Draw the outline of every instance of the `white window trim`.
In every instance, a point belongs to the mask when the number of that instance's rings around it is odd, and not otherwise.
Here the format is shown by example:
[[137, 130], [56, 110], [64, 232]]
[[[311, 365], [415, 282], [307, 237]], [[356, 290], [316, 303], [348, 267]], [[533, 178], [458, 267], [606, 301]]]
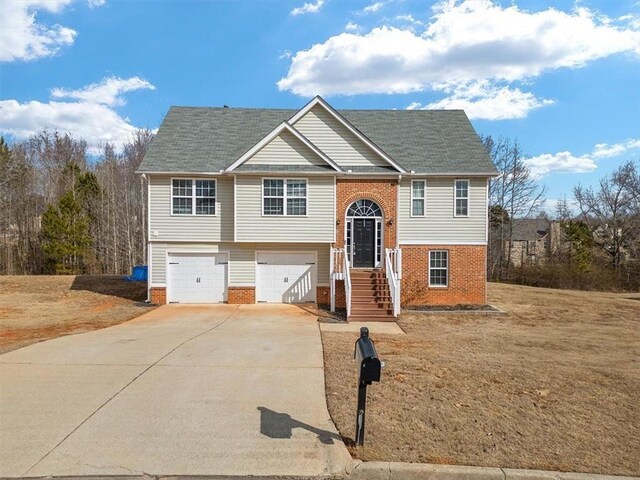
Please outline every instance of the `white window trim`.
[[[453, 217], [465, 218], [469, 217], [470, 205], [470, 188], [471, 190], [470, 180], [465, 178], [454, 178], [453, 192], [453, 196], [454, 200], [453, 205]], [[463, 197], [457, 198], [457, 192], [456, 183], [459, 181], [463, 181], [467, 182], [467, 197]], [[463, 215], [457, 214], [457, 199], [467, 199], [467, 214]]]
[[[444, 289], [449, 288], [450, 259], [449, 250], [443, 249], [439, 249], [435, 250], [429, 250], [428, 253], [429, 257], [428, 262], [428, 273], [427, 271], [428, 279], [428, 284], [430, 288], [440, 288]], [[438, 252], [445, 252], [447, 257], [446, 278], [446, 285], [433, 285], [431, 282], [431, 269], [432, 271], [431, 260], [431, 253], [435, 253]], [[441, 267], [437, 267], [438, 270], [442, 269]]]
[[[279, 218], [283, 217], [304, 218], [308, 216], [309, 208], [309, 183], [307, 178], [276, 177], [261, 177], [261, 188], [262, 192], [261, 197], [261, 213], [263, 217], [270, 217]], [[283, 180], [283, 197], [278, 197], [271, 196], [267, 198], [283, 198], [283, 215], [270, 215], [264, 213], [264, 204], [265, 194], [264, 181], [267, 180]], [[287, 192], [287, 180], [304, 181], [306, 185], [306, 192], [305, 197], [288, 197]], [[287, 214], [287, 198], [298, 199], [304, 198], [306, 201], [305, 215], [293, 215]]]
[[[187, 217], [214, 217], [218, 215], [218, 205], [217, 201], [218, 195], [218, 190], [217, 179], [213, 178], [183, 177], [172, 177], [170, 180], [170, 190], [171, 194], [170, 201], [170, 216]], [[214, 186], [215, 194], [213, 198], [214, 200], [214, 214], [196, 214], [196, 180], [214, 181]], [[191, 187], [192, 189], [191, 197], [192, 201], [192, 213], [173, 213], [173, 198], [189, 198], [184, 196], [174, 196], [173, 191], [173, 180], [190, 180], [192, 183]], [[200, 198], [212, 198], [210, 197], [197, 197]]]
[[[414, 217], [421, 218], [426, 216], [426, 204], [427, 184], [426, 179], [417, 179], [411, 181], [410, 204], [410, 217]], [[414, 197], [414, 183], [421, 181], [424, 185], [423, 193], [424, 191], [423, 197]], [[423, 214], [421, 215], [414, 214], [413, 203], [414, 199], [423, 201]]]

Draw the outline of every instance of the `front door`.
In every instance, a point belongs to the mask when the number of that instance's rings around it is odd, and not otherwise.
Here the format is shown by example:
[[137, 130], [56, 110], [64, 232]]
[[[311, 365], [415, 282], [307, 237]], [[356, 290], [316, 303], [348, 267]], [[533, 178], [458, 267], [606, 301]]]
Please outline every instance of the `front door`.
[[375, 219], [356, 219], [353, 219], [353, 266], [357, 268], [373, 268], [375, 265]]

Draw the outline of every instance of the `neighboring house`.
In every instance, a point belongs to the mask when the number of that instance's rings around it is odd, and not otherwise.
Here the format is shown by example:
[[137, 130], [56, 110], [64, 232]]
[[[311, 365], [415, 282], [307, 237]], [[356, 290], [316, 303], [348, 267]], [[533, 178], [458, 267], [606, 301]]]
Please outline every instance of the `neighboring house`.
[[[517, 267], [522, 265], [531, 264], [541, 264], [554, 253], [556, 252], [561, 242], [560, 235], [560, 223], [547, 219], [526, 219], [515, 219], [512, 223], [511, 258], [512, 265]], [[509, 240], [507, 239], [504, 244], [504, 252], [508, 252], [509, 246]], [[505, 226], [505, 235], [508, 235], [508, 226]]]
[[399, 313], [400, 302], [412, 304], [479, 304], [486, 303], [487, 180], [497, 172], [463, 111], [336, 110], [318, 96], [300, 110], [171, 107], [138, 171], [147, 178], [149, 191], [149, 295], [153, 303], [209, 303], [312, 302], [345, 308], [350, 318], [391, 318]]

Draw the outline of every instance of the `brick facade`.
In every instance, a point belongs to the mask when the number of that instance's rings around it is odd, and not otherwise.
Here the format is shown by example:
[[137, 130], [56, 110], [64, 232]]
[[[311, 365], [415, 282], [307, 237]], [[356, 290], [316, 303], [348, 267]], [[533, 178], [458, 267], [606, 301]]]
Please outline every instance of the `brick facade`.
[[336, 178], [336, 218], [339, 222], [336, 229], [336, 248], [343, 248], [345, 235], [345, 217], [346, 211], [351, 204], [357, 200], [368, 199], [377, 203], [383, 211], [384, 237], [384, 248], [394, 248], [396, 244], [397, 206], [397, 195], [398, 183], [397, 179], [352, 179]]
[[330, 286], [318, 286], [316, 295], [317, 295], [316, 303], [319, 305], [326, 306], [330, 305]]
[[166, 296], [166, 287], [152, 287], [150, 290], [150, 303], [157, 305], [163, 305], [167, 303]]
[[[402, 245], [402, 269], [403, 273], [401, 294], [402, 293], [402, 305], [446, 305], [473, 304], [477, 305], [486, 303], [486, 246], [450, 245]], [[449, 278], [447, 287], [429, 287], [428, 280], [429, 250], [447, 250], [449, 254]]]
[[228, 304], [252, 304], [256, 303], [255, 291], [255, 287], [235, 286], [228, 286]]

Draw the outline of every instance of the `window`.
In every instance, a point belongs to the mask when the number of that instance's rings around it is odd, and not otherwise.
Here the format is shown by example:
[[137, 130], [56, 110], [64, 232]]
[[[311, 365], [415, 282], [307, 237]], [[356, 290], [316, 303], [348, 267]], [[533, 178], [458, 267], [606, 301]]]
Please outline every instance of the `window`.
[[438, 287], [444, 287], [448, 286], [448, 251], [445, 250], [429, 251], [429, 286]]
[[216, 215], [216, 180], [184, 179], [172, 179], [172, 214], [177, 215]]
[[425, 180], [412, 180], [411, 197], [411, 216], [425, 216], [425, 206], [426, 184]]
[[273, 215], [304, 216], [307, 212], [307, 181], [303, 179], [263, 179], [263, 215]]
[[455, 180], [455, 216], [468, 216], [469, 194], [469, 180]]

